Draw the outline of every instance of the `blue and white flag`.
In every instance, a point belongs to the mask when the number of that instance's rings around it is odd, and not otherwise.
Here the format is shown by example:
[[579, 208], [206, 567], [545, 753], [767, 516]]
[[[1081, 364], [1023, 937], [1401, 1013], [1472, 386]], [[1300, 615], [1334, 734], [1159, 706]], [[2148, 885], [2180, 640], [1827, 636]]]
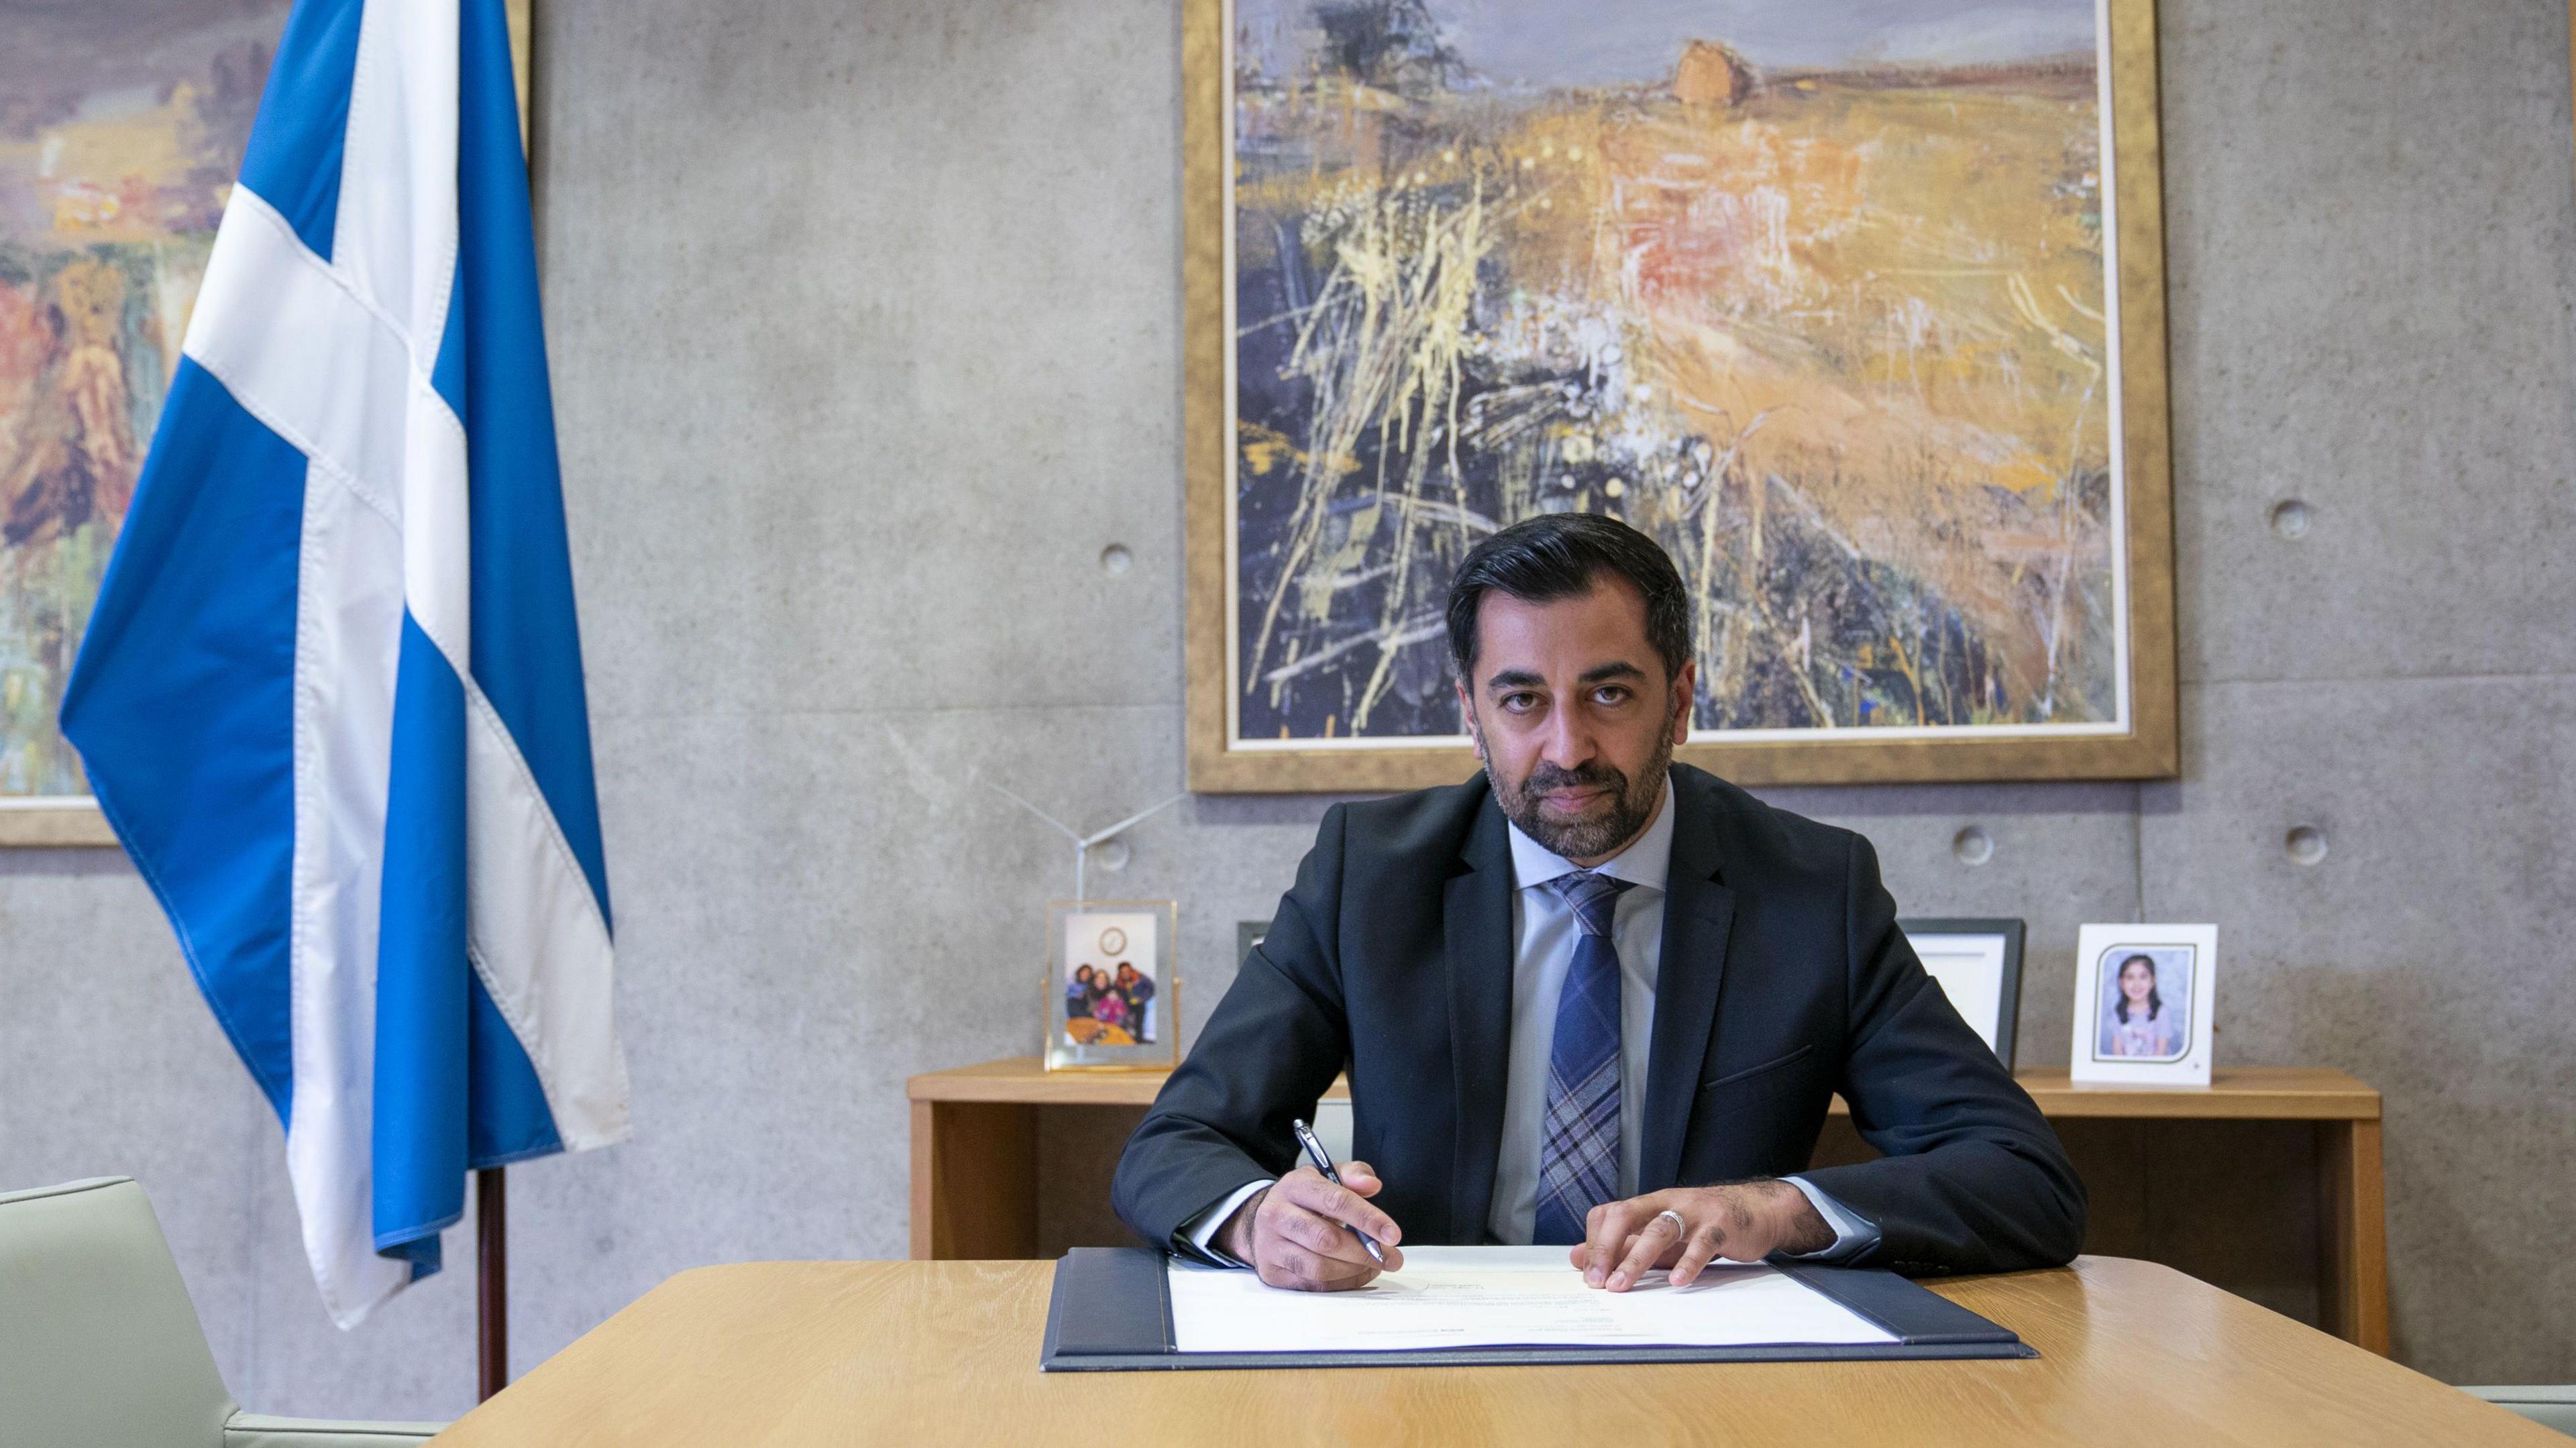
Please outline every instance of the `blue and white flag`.
[[62, 718], [107, 816], [167, 912], [209, 1004], [281, 1118], [307, 1253], [328, 1310], [346, 1328], [439, 1263], [439, 1232], [461, 1217], [466, 1170], [623, 1139], [630, 1094], [611, 1012], [610, 922], [504, 0], [298, 0], [214, 246], [155, 437], [68, 689]]

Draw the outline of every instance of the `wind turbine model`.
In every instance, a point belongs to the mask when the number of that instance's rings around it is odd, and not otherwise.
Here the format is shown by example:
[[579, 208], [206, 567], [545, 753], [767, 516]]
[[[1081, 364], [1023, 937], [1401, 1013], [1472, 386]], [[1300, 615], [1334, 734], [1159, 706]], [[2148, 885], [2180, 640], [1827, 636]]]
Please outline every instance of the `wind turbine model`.
[[1131, 827], [1161, 812], [1187, 796], [1184, 791], [1127, 818], [1085, 836], [1014, 792], [980, 776], [980, 771], [976, 777], [989, 788], [1011, 800], [1049, 824], [1072, 841], [1075, 853], [1075, 880], [1074, 903], [1078, 906], [1085, 903], [1085, 869], [1088, 853], [1092, 848], [1115, 838]]

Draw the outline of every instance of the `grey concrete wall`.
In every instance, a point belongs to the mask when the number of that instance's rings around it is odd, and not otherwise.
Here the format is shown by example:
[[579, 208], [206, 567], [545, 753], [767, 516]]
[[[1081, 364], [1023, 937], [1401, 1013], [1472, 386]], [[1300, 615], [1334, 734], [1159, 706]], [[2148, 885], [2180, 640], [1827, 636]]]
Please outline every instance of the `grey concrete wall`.
[[[534, 1363], [677, 1269], [738, 1258], [893, 1257], [905, 1250], [904, 1076], [1035, 1046], [1041, 902], [1070, 885], [1057, 837], [972, 781], [979, 773], [1095, 824], [1181, 787], [1177, 21], [1173, 0], [694, 3], [676, 0], [543, 0], [544, 260], [640, 1133], [631, 1146], [512, 1171], [518, 1362]], [[2453, 1380], [2576, 1380], [2576, 1282], [2564, 1205], [2576, 1192], [2576, 994], [2562, 941], [2576, 911], [2571, 457], [2576, 457], [2576, 217], [2565, 9], [2555, 0], [2166, 0], [2163, 39], [2186, 774], [2178, 784], [1779, 790], [1782, 803], [1869, 831], [1908, 910], [2030, 919], [2024, 1061], [2063, 1060], [2076, 926], [2136, 916], [2222, 923], [2221, 1060], [2342, 1065], [2386, 1091], [2396, 1340], [2405, 1360]], [[471, 1403], [471, 1274], [461, 1263], [345, 1337], [323, 1319], [302, 1263], [275, 1125], [199, 1002], [147, 893], [115, 855], [31, 852], [0, 856], [0, 1184], [129, 1171], [151, 1188], [236, 1394], [263, 1411], [431, 1416]], [[1326, 801], [1203, 798], [1138, 829], [1117, 890], [1184, 901], [1185, 1023], [1195, 1026], [1228, 979], [1234, 921], [1267, 916]], [[2291, 864], [2282, 836], [2303, 823], [2329, 834], [2322, 864]], [[1961, 865], [1949, 842], [1972, 822], [1997, 841], [1989, 864]], [[2290, 497], [2313, 509], [2306, 537], [2276, 537], [2267, 513]], [[1137, 566], [1111, 577], [1097, 560], [1115, 542]]]

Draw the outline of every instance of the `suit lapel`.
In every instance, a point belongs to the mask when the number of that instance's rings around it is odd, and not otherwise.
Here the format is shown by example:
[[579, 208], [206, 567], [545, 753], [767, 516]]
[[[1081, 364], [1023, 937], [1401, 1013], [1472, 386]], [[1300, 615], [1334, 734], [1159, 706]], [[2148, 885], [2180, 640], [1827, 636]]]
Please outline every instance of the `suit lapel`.
[[1667, 886], [1666, 911], [1651, 1032], [1638, 1183], [1641, 1193], [1675, 1186], [1692, 1108], [1712, 1035], [1734, 905], [1733, 892], [1719, 881], [1721, 863], [1712, 813], [1715, 805], [1689, 772], [1677, 767], [1673, 773], [1676, 816]]
[[1455, 872], [1444, 884], [1443, 909], [1457, 1131], [1453, 1147], [1452, 1238], [1463, 1243], [1481, 1242], [1493, 1194], [1503, 1120], [1512, 990], [1511, 894], [1514, 882], [1503, 814], [1489, 791], [1470, 830]]

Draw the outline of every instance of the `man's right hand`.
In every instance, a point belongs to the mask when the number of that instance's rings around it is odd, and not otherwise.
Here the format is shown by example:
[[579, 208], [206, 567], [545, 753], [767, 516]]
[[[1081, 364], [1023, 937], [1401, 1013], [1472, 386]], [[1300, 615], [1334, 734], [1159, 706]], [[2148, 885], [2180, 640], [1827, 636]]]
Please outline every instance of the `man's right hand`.
[[[1392, 1219], [1368, 1201], [1383, 1185], [1365, 1162], [1354, 1161], [1341, 1165], [1339, 1186], [1308, 1166], [1299, 1167], [1248, 1200], [1228, 1220], [1216, 1239], [1229, 1255], [1253, 1267], [1262, 1282], [1273, 1287], [1311, 1291], [1340, 1291], [1364, 1286], [1382, 1271], [1401, 1268], [1400, 1230]], [[1383, 1270], [1344, 1224], [1369, 1234], [1382, 1248], [1386, 1258]]]

